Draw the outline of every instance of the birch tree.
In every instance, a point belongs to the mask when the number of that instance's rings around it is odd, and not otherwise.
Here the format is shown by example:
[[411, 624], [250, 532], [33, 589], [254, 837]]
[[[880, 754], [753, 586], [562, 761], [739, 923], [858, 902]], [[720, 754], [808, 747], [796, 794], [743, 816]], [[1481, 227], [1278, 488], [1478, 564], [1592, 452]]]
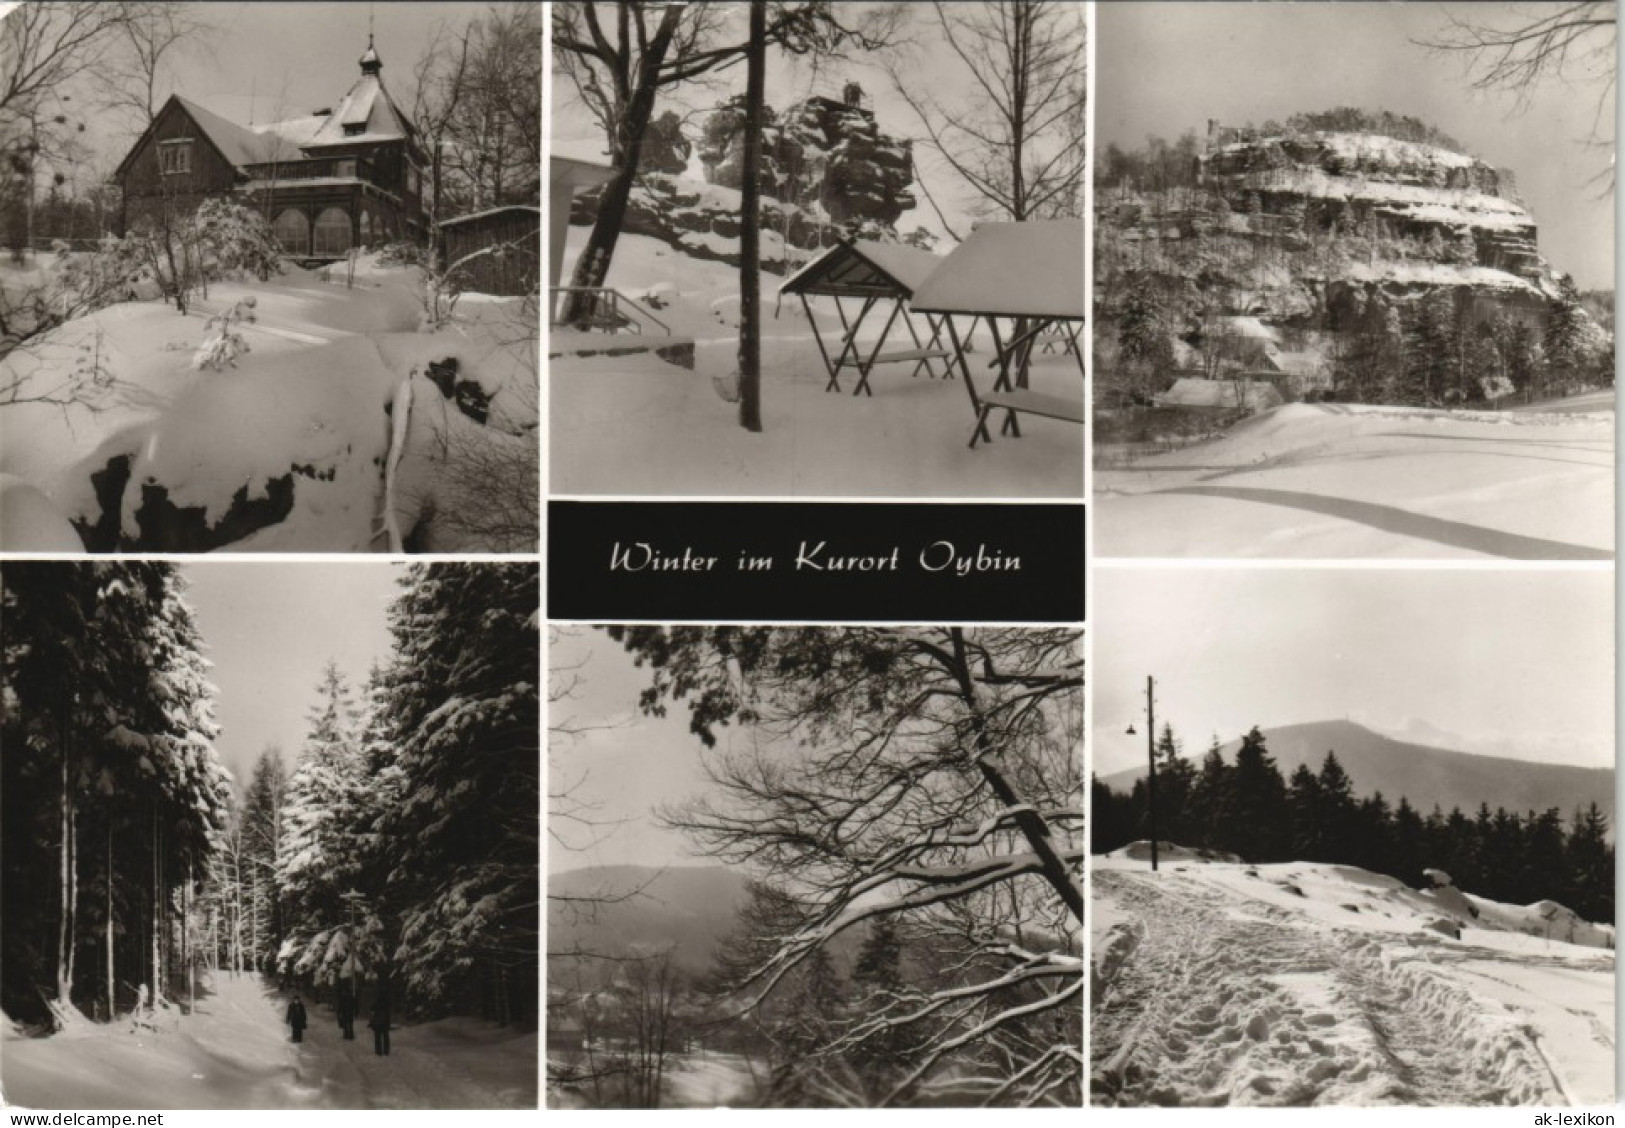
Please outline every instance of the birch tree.
[[[925, 132], [924, 141], [969, 192], [979, 213], [1017, 221], [1079, 215], [1085, 161], [1086, 83], [1086, 34], [1081, 4], [1012, 2], [969, 5], [937, 3], [932, 9], [942, 53], [951, 61], [955, 81], [946, 81], [936, 54], [929, 57], [933, 72], [891, 66], [892, 87], [913, 112]], [[944, 91], [966, 92], [964, 97], [943, 96]]]

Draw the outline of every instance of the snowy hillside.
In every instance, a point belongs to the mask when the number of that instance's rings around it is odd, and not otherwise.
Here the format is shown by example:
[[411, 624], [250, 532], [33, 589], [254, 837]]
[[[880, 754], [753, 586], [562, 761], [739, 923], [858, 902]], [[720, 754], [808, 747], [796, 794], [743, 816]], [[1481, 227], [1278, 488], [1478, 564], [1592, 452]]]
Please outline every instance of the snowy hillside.
[[[548, 880], [548, 937], [550, 980], [566, 986], [577, 978], [570, 953], [628, 954], [673, 951], [674, 960], [691, 973], [701, 976], [709, 971], [719, 942], [736, 926], [736, 914], [747, 895], [744, 876], [720, 866], [678, 866], [662, 868], [635, 866], [598, 866], [551, 874]], [[590, 959], [580, 961], [587, 979], [611, 969]], [[584, 908], [595, 897], [609, 902]]]
[[[398, 449], [395, 507], [404, 532], [418, 549], [483, 550], [525, 547], [482, 536], [476, 515], [501, 466], [527, 465], [534, 479], [535, 313], [516, 299], [464, 298], [456, 323], [435, 333], [419, 332], [418, 279], [410, 269], [381, 267], [370, 256], [359, 264], [357, 283], [291, 267], [264, 283], [216, 283], [185, 317], [159, 301], [123, 302], [69, 322], [40, 344], [0, 359], [0, 375], [25, 377], [25, 389], [57, 382], [66, 373], [96, 365], [111, 383], [89, 406], [19, 402], [0, 412], [0, 470], [41, 493], [54, 510], [27, 523], [6, 519], [6, 549], [23, 551], [69, 521], [91, 550], [383, 551], [384, 478], [393, 443]], [[218, 370], [198, 369], [193, 358], [212, 329], [207, 320], [239, 304], [253, 316], [235, 326], [247, 350]], [[485, 418], [476, 419], [426, 376], [428, 363], [456, 361], [456, 381], [476, 390]], [[390, 413], [412, 373], [412, 424], [396, 441]]]
[[1606, 1104], [1614, 1101], [1614, 933], [1544, 903], [1525, 907], [1490, 903], [1452, 889], [1413, 891], [1396, 880], [1352, 867], [1298, 863], [1258, 866], [1201, 858], [1176, 846], [1164, 847], [1161, 873], [1151, 874], [1143, 842], [1092, 861], [1093, 1013], [1093, 1090], [1096, 1103], [1127, 1105], [1397, 1105]]
[[1128, 469], [1100, 469], [1095, 476], [1097, 551], [1111, 556], [1490, 557], [1521, 559], [1612, 559], [1614, 429], [1611, 396], [1596, 396], [1592, 413], [1457, 412], [1344, 404], [1289, 404], [1248, 420], [1217, 439], [1141, 460]]

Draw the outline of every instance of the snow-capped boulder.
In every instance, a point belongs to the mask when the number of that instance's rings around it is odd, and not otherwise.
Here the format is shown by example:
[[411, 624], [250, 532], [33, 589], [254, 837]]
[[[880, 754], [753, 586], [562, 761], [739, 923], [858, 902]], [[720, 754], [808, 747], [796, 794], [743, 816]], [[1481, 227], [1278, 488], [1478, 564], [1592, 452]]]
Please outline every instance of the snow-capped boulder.
[[85, 551], [85, 546], [69, 521], [43, 492], [14, 475], [0, 473], [0, 547], [8, 552], [79, 553]]

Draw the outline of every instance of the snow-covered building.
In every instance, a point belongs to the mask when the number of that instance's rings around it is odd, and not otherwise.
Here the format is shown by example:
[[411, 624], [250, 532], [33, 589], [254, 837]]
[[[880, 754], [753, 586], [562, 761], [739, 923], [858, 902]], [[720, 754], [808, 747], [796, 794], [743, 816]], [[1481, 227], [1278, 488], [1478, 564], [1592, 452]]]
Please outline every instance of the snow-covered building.
[[169, 99], [114, 172], [122, 192], [121, 229], [161, 221], [162, 217], [193, 209], [206, 198], [225, 196], [248, 201], [267, 216], [284, 251], [301, 259], [331, 260], [343, 257], [352, 247], [423, 236], [426, 230], [427, 160], [408, 117], [392, 100], [381, 79], [383, 63], [370, 38], [358, 62], [361, 73], [336, 107], [319, 109], [307, 116], [253, 126], [239, 125], [176, 93]]
[[1245, 411], [1251, 415], [1282, 405], [1284, 401], [1278, 389], [1270, 383], [1253, 379], [1217, 380], [1182, 376], [1166, 391], [1153, 397], [1157, 406], [1193, 411], [1216, 412]]
[[463, 288], [493, 295], [518, 296], [537, 292], [539, 288], [540, 231], [541, 223], [540, 208], [529, 205], [505, 205], [441, 221], [439, 230], [443, 259], [449, 265], [454, 265], [461, 274]]

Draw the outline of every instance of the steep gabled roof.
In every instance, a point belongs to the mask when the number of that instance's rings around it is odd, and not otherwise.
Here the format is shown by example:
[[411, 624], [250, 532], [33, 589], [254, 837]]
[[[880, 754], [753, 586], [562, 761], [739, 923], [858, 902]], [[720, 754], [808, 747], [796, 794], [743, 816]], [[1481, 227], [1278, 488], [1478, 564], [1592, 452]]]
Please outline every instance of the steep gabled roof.
[[174, 99], [180, 103], [227, 160], [238, 167], [275, 158], [265, 138], [251, 130], [230, 121], [177, 94]]
[[[266, 139], [251, 131], [230, 121], [179, 95], [172, 95], [153, 121], [160, 119], [171, 104], [175, 104], [191, 119], [198, 129], [227, 162], [240, 169], [245, 165], [272, 159], [267, 153]], [[116, 174], [122, 174], [152, 131], [150, 125], [129, 151], [116, 169]]]
[[412, 131], [406, 115], [394, 104], [377, 73], [364, 73], [355, 83], [336, 109], [304, 144], [312, 148], [341, 144], [408, 139]]

